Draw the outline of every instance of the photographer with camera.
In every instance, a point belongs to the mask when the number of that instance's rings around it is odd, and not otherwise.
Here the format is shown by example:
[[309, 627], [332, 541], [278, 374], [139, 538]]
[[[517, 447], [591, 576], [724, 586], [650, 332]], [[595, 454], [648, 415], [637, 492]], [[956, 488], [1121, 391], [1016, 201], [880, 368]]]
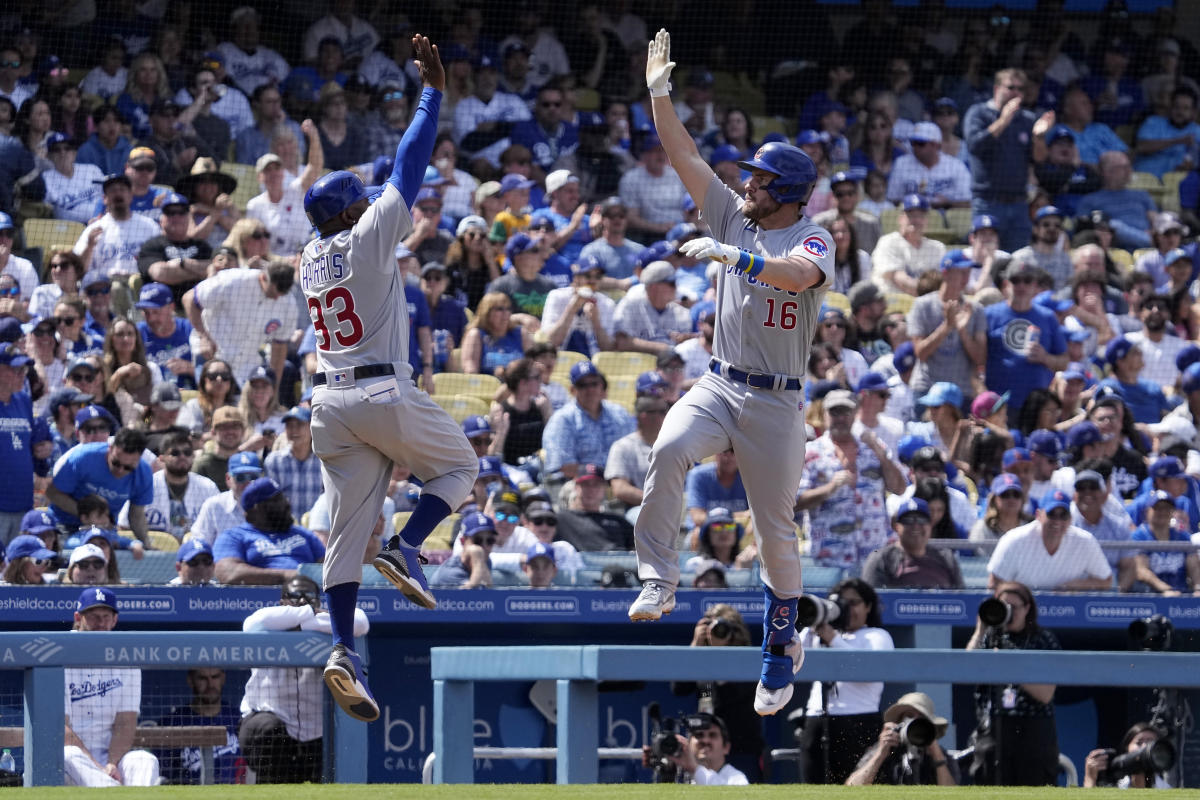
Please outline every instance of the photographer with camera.
[[748, 785], [749, 781], [743, 773], [726, 760], [731, 748], [728, 732], [723, 721], [718, 717], [708, 713], [696, 713], [686, 717], [682, 722], [689, 734], [686, 738], [675, 730], [674, 721], [665, 719], [662, 732], [656, 736], [649, 748], [651, 757], [668, 760], [677, 769], [676, 782], [698, 785]]
[[[730, 746], [726, 756], [728, 761], [747, 776], [748, 781], [757, 782], [763, 778], [762, 757], [765, 747], [762, 719], [752, 708], [757, 683], [727, 682], [678, 682], [671, 682], [671, 690], [677, 696], [698, 695], [697, 712], [714, 715], [724, 722], [725, 738]], [[718, 604], [709, 608], [694, 627], [691, 647], [745, 647], [751, 644], [750, 635], [741, 614], [729, 604]]]
[[1173, 789], [1164, 774], [1175, 765], [1175, 749], [1167, 739], [1166, 734], [1149, 722], [1137, 722], [1126, 733], [1117, 749], [1098, 748], [1091, 751], [1086, 758], [1083, 787], [1115, 786], [1119, 788], [1148, 788], [1148, 776], [1153, 775], [1152, 789]]
[[956, 766], [949, 762], [938, 741], [946, 732], [948, 721], [935, 715], [933, 701], [925, 693], [913, 692], [903, 696], [884, 712], [884, 723], [876, 744], [863, 755], [858, 767], [844, 783], [848, 786], [863, 786], [875, 783], [890, 785], [957, 785]]
[[[975, 755], [971, 771], [975, 783], [995, 785], [1055, 785], [1058, 772], [1058, 746], [1053, 701], [1055, 685], [1038, 683], [975, 687], [975, 701], [978, 724], [973, 736]], [[1038, 626], [1036, 602], [1029, 587], [1017, 582], [1004, 582], [995, 587], [993, 597], [981, 603], [976, 628], [967, 645], [968, 650], [1000, 649], [1043, 650], [1061, 650], [1055, 634]]]
[[[804, 782], [838, 784], [844, 782], [854, 770], [861, 756], [875, 741], [881, 721], [879, 706], [884, 682], [840, 682], [814, 682], [806, 705], [800, 742], [802, 774]], [[819, 646], [838, 649], [891, 650], [894, 646], [890, 634], [882, 628], [878, 597], [874, 589], [860, 578], [850, 578], [835, 584], [826, 600], [806, 594], [798, 603], [797, 624], [806, 626], [799, 632], [805, 649]]]

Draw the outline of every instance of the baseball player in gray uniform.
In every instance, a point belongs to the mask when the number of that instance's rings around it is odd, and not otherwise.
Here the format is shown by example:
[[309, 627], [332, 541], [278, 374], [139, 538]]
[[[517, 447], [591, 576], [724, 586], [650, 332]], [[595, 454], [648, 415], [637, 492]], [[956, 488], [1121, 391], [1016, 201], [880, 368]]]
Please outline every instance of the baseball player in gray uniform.
[[787, 704], [804, 654], [795, 630], [796, 601], [802, 591], [800, 555], [791, 511], [803, 469], [806, 431], [803, 415], [803, 378], [819, 309], [834, 272], [832, 236], [802, 214], [818, 174], [812, 162], [798, 147], [770, 142], [738, 165], [752, 174], [739, 197], [715, 176], [677, 116], [670, 98], [670, 36], [661, 29], [649, 46], [646, 72], [657, 132], [675, 169], [698, 206], [713, 236], [691, 240], [680, 248], [687, 256], [725, 264], [718, 277], [716, 329], [709, 372], [671, 408], [651, 452], [643, 505], [634, 530], [643, 590], [628, 611], [631, 620], [654, 620], [674, 609], [679, 572], [676, 548], [685, 475], [693, 463], [731, 447], [736, 454], [749, 501], [765, 586], [763, 665], [754, 705], [758, 714], [772, 715]]
[[425, 87], [413, 120], [396, 150], [393, 171], [372, 202], [361, 180], [350, 172], [338, 171], [322, 177], [306, 192], [305, 210], [320, 235], [303, 250], [298, 276], [315, 330], [318, 362], [312, 404], [312, 437], [329, 501], [331, 524], [323, 575], [334, 644], [323, 678], [340, 706], [353, 717], [371, 722], [380, 715], [353, 644], [353, 621], [363, 555], [385, 499], [393, 462], [404, 463], [425, 485], [407, 525], [372, 562], [413, 603], [432, 609], [436, 603], [422, 572], [419, 548], [432, 529], [468, 496], [476, 476], [478, 461], [459, 425], [411, 381], [406, 303], [403, 277], [395, 266], [394, 249], [414, 229], [410, 212], [432, 151], [445, 76], [436, 48], [423, 36], [415, 36], [414, 49]]

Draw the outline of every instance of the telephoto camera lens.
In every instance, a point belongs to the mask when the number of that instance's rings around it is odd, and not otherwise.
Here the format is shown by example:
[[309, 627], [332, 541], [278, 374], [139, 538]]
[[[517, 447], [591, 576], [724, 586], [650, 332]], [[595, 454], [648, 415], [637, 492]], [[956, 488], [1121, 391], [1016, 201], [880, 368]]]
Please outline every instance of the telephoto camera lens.
[[1008, 603], [996, 598], [988, 598], [981, 602], [978, 611], [979, 618], [987, 627], [997, 627], [1006, 625], [1011, 620], [1012, 608]]
[[710, 638], [729, 639], [733, 631], [732, 625], [727, 620], [718, 618], [712, 624], [709, 630]]
[[931, 744], [936, 738], [936, 729], [932, 722], [922, 717], [915, 717], [902, 724], [899, 731], [901, 743], [906, 746], [924, 748]]
[[832, 623], [838, 619], [841, 611], [840, 605], [832, 600], [813, 595], [804, 594], [797, 600], [797, 625], [805, 627], [817, 627], [823, 624]]
[[1170, 649], [1174, 626], [1171, 620], [1163, 615], [1156, 615], [1151, 617], [1134, 620], [1128, 625], [1128, 634], [1132, 645], [1138, 649], [1152, 651], [1164, 651]]
[[1117, 778], [1135, 774], [1150, 775], [1167, 772], [1174, 766], [1176, 757], [1175, 749], [1169, 741], [1159, 739], [1133, 752], [1121, 754], [1110, 758], [1108, 773]]

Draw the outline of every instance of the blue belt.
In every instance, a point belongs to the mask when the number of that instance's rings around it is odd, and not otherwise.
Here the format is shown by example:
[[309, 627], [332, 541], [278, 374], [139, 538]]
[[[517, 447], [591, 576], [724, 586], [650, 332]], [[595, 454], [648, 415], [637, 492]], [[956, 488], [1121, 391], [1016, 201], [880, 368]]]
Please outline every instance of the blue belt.
[[797, 378], [786, 378], [783, 382], [782, 386], [776, 387], [776, 376], [762, 373], [750, 373], [739, 370], [731, 366], [723, 369], [720, 360], [712, 359], [709, 365], [710, 372], [727, 377], [731, 380], [744, 384], [752, 388], [769, 390], [780, 389], [788, 391], [799, 391], [802, 387], [802, 381]]

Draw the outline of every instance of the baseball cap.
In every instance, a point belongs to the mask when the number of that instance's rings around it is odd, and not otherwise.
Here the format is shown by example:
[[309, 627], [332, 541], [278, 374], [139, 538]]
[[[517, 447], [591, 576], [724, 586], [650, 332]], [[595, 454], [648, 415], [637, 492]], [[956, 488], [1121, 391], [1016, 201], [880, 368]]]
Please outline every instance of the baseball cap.
[[557, 522], [557, 514], [552, 504], [545, 500], [528, 500], [528, 492], [521, 497], [524, 505], [524, 513], [528, 519], [537, 516], [547, 516], [552, 518]]
[[494, 498], [493, 505], [496, 510], [514, 514], [520, 513], [520, 496], [515, 490], [509, 489], [501, 492]]
[[190, 208], [190, 204], [187, 198], [182, 194], [175, 192], [169, 192], [164, 195], [159, 205], [164, 210], [170, 207], [174, 207], [178, 206], [186, 209]]
[[655, 396], [660, 396], [664, 390], [668, 387], [668, 383], [664, 377], [656, 371], [651, 370], [642, 373], [636, 378], [635, 393], [638, 397], [646, 395]]
[[604, 261], [598, 256], [594, 254], [589, 254], [581, 257], [578, 262], [572, 265], [572, 269], [575, 274], [584, 274], [595, 271], [606, 272]]
[[1069, 509], [1072, 501], [1071, 496], [1058, 489], [1051, 489], [1044, 494], [1040, 499], [1038, 505], [1039, 509], [1048, 513], [1056, 509]]
[[246, 422], [243, 414], [237, 407], [231, 406], [222, 406], [213, 412], [212, 426], [215, 428], [223, 424], [229, 424], [234, 423], [245, 426]]
[[940, 128], [933, 122], [922, 121], [915, 124], [912, 132], [909, 136], [909, 140], [913, 142], [942, 142], [943, 138]]
[[536, 248], [537, 242], [527, 234], [523, 233], [517, 233], [508, 241], [505, 247], [505, 255], [511, 260], [518, 256]]
[[944, 381], [934, 383], [928, 392], [918, 401], [920, 405], [931, 407], [946, 405], [951, 405], [957, 408], [961, 409], [963, 402], [962, 390], [955, 384]]
[[212, 557], [213, 553], [212, 548], [204, 541], [200, 539], [189, 539], [181, 544], [176, 557], [176, 561], [187, 563], [199, 555], [206, 554]]
[[485, 514], [477, 511], [468, 514], [464, 516], [461, 524], [460, 536], [464, 538], [470, 538], [479, 533], [487, 531], [495, 532], [495, 526], [493, 520]]
[[150, 399], [150, 404], [158, 404], [165, 410], [169, 411], [178, 410], [182, 405], [182, 399], [180, 390], [176, 385], [168, 381], [162, 381], [153, 388]]
[[658, 283], [674, 283], [676, 276], [675, 268], [668, 262], [664, 261], [654, 261], [643, 268], [639, 280], [644, 285], [648, 285]]
[[264, 172], [267, 168], [273, 164], [282, 166], [282, 159], [277, 154], [271, 153], [267, 153], [258, 158], [255, 164], [255, 172]]
[[1154, 227], [1154, 231], [1159, 234], [1163, 234], [1172, 231], [1178, 231], [1185, 235], [1187, 228], [1175, 213], [1169, 211], [1165, 211], [1158, 214], [1155, 220]]
[[863, 280], [848, 289], [847, 296], [852, 312], [878, 301], [884, 300], [885, 296], [877, 284], [870, 280]]
[[154, 102], [150, 109], [150, 115], [177, 114], [181, 111], [181, 106], [172, 99], [168, 98], [164, 98]]
[[811, 383], [810, 400], [814, 402], [822, 400], [831, 392], [843, 388], [843, 385], [837, 381], [829, 380], [822, 380]]
[[472, 415], [465, 418], [462, 423], [462, 428], [465, 436], [469, 439], [475, 438], [493, 432], [489, 422], [483, 415]]
[[1007, 469], [1019, 463], [1027, 463], [1031, 461], [1031, 454], [1029, 450], [1023, 447], [1015, 447], [1005, 450], [1002, 456], [1002, 468]]
[[662, 143], [660, 138], [654, 130], [649, 130], [642, 136], [640, 152], [645, 152], [654, 149], [663, 147]]
[[23, 367], [31, 363], [32, 359], [27, 356], [20, 351], [16, 344], [10, 342], [0, 345], [0, 364], [6, 365], [15, 368]]
[[989, 229], [996, 230], [998, 225], [994, 217], [990, 215], [985, 214], [973, 216], [970, 233], [976, 233], [982, 230]]
[[437, 261], [431, 261], [426, 263], [421, 267], [420, 272], [421, 277], [425, 278], [433, 273], [442, 273], [444, 276], [447, 271], [445, 265]]
[[[86, 394], [73, 387], [65, 386], [51, 393], [48, 403], [50, 414], [54, 416], [63, 405], [84, 404], [90, 404], [94, 398], [92, 394]], [[91, 365], [84, 362], [90, 369]]]
[[90, 421], [98, 419], [102, 420], [110, 426], [110, 429], [115, 429], [119, 427], [118, 422], [109, 411], [102, 406], [96, 404], [92, 404], [82, 408], [76, 415], [75, 422], [77, 428], [81, 428]]
[[170, 288], [162, 283], [152, 282], [142, 286], [136, 306], [138, 309], [161, 308], [168, 306], [173, 302], [173, 295]]
[[511, 173], [503, 176], [499, 184], [501, 193], [519, 189], [529, 189], [536, 185], [535, 181], [530, 180], [519, 174]]
[[1040, 221], [1045, 218], [1053, 216], [1062, 219], [1064, 215], [1062, 211], [1053, 205], [1047, 205], [1038, 209], [1035, 215], [1035, 221]]
[[729, 162], [736, 162], [742, 159], [742, 154], [736, 147], [726, 144], [714, 148], [709, 159], [709, 165], [715, 167], [718, 163]]
[[1110, 341], [1105, 348], [1105, 360], [1110, 364], [1115, 365], [1117, 361], [1128, 356], [1131, 351], [1136, 347], [1136, 344], [1124, 336], [1120, 336]]
[[912, 454], [911, 461], [911, 466], [916, 469], [928, 464], [935, 464], [944, 466], [946, 462], [940, 451], [932, 445], [928, 444], [919, 448]]
[[502, 186], [500, 182], [494, 181], [487, 181], [480, 184], [475, 191], [474, 198], [476, 204], [480, 204], [484, 200], [495, 196], [502, 191]]
[[666, 240], [676, 245], [676, 246], [687, 238], [699, 235], [700, 231], [696, 224], [688, 222], [681, 222], [672, 227], [666, 234]]
[[[14, 343], [22, 339], [27, 331], [25, 329], [17, 318], [9, 316], [0, 317], [0, 344], [5, 343]], [[35, 318], [27, 329], [31, 331], [43, 320], [43, 318]]]
[[[1090, 339], [1092, 334], [1090, 330], [1085, 328], [1073, 328], [1065, 328], [1064, 332], [1066, 335], [1068, 342], [1086, 342]], [[1064, 302], [1072, 302], [1067, 300], [1059, 301], [1059, 307]], [[1063, 311], [1070, 310], [1067, 308], [1062, 308]]]
[[580, 466], [575, 479], [575, 483], [585, 482], [593, 480], [604, 481], [604, 471], [602, 467], [593, 463], [588, 463]]
[[1071, 362], [1061, 374], [1063, 379], [1067, 381], [1074, 380], [1087, 380], [1088, 375], [1086, 366], [1080, 362]]
[[119, 183], [131, 189], [132, 185], [131, 180], [123, 173], [115, 173], [107, 175], [99, 181], [104, 192], [112, 185]]
[[914, 367], [916, 362], [915, 347], [911, 341], [903, 341], [896, 349], [893, 354], [893, 365], [898, 372], [903, 373], [909, 371]]
[[444, 202], [441, 194], [437, 189], [430, 186], [426, 186], [419, 190], [414, 201], [414, 205], [418, 205], [423, 202], [430, 201], [435, 201], [440, 205]]
[[959, 111], [959, 107], [956, 101], [952, 98], [947, 96], [943, 96], [934, 101], [933, 108], [935, 111], [943, 108], [950, 108], [957, 112]]
[[1059, 438], [1053, 431], [1042, 429], [1031, 432], [1027, 438], [1026, 444], [1031, 453], [1036, 453], [1052, 459], [1057, 457], [1061, 449]]
[[721, 506], [716, 506], [709, 510], [700, 532], [701, 538], [706, 538], [710, 530], [713, 525], [737, 523], [732, 513], [728, 508]]
[[73, 566], [79, 562], [91, 558], [98, 558], [107, 565], [108, 559], [103, 549], [97, 545], [89, 543], [84, 543], [74, 548], [71, 553], [68, 566]]
[[503, 477], [502, 464], [501, 459], [496, 456], [486, 456], [478, 458], [478, 471], [477, 478], [498, 477]]
[[1058, 140], [1066, 139], [1075, 144], [1076, 137], [1073, 131], [1067, 126], [1063, 124], [1058, 124], [1051, 128], [1051, 130], [1047, 133], [1045, 138], [1047, 146], [1054, 145]]
[[857, 408], [857, 400], [854, 394], [845, 389], [838, 389], [829, 392], [824, 398], [823, 403], [824, 409], [829, 410], [837, 408], [846, 408], [853, 410]]
[[46, 147], [49, 152], [53, 152], [56, 147], [62, 146], [62, 149], [76, 149], [70, 137], [60, 132], [53, 132], [46, 138]]
[[259, 365], [252, 370], [247, 379], [247, 383], [259, 380], [269, 382], [273, 384], [275, 380], [275, 375], [274, 370], [267, 366], [263, 365]]
[[[642, 249], [635, 258], [635, 267], [643, 269], [652, 263], [657, 261], [661, 261], [672, 255], [677, 251], [672, 241], [660, 240]], [[641, 282], [645, 283], [644, 278]]]
[[241, 504], [244, 511], [248, 512], [261, 502], [272, 498], [282, 493], [282, 488], [276, 481], [269, 477], [263, 476], [252, 481], [244, 490], [241, 499]]
[[227, 467], [227, 472], [234, 476], [259, 473], [263, 473], [263, 466], [259, 456], [251, 452], [239, 452], [230, 457]]
[[1005, 472], [1001, 472], [994, 477], [990, 485], [990, 493], [994, 495], [998, 495], [1011, 490], [1024, 491], [1020, 479], [1014, 474]]
[[1169, 504], [1173, 507], [1179, 507], [1179, 502], [1167, 492], [1163, 490], [1155, 490], [1149, 493], [1151, 507], [1155, 506], [1161, 503]]
[[1098, 471], [1089, 469], [1077, 472], [1074, 478], [1073, 485], [1077, 487], [1079, 484], [1091, 481], [1098, 483], [1102, 486], [1106, 485], [1104, 478]]
[[569, 378], [573, 387], [579, 384], [583, 379], [594, 375], [603, 378], [603, 374], [598, 369], [592, 361], [588, 360], [584, 360], [572, 365], [569, 371]]
[[555, 563], [555, 557], [552, 545], [541, 542], [538, 542], [528, 548], [526, 552], [526, 562], [529, 563], [538, 558], [545, 558], [549, 559], [551, 563]]
[[469, 215], [462, 218], [459, 222], [456, 228], [456, 236], [461, 237], [467, 232], [474, 229], [487, 233], [487, 224], [483, 217], [476, 215]]
[[1183, 392], [1189, 394], [1200, 389], [1200, 363], [1193, 363], [1183, 371], [1181, 381], [1181, 387]]
[[833, 320], [845, 323], [846, 319], [845, 313], [839, 308], [835, 306], [823, 305], [819, 310], [818, 317], [818, 321], [822, 323], [828, 321]]
[[1002, 395], [989, 390], [983, 392], [976, 397], [971, 404], [971, 412], [973, 416], [983, 418], [994, 414], [1006, 405], [1010, 397], [1011, 393], [1007, 391]]
[[692, 198], [690, 194], [685, 193], [680, 203], [681, 211], [685, 213], [690, 212], [696, 209], [696, 204], [694, 198]]
[[22, 518], [20, 525], [20, 530], [26, 533], [36, 535], [56, 530], [56, 526], [53, 518], [48, 511], [40, 509], [33, 509], [25, 514]]
[[105, 607], [117, 613], [116, 598], [115, 592], [105, 587], [93, 586], [83, 590], [77, 599], [76, 611], [83, 612], [98, 607]]
[[1041, 307], [1048, 309], [1057, 313], [1070, 310], [1074, 306], [1074, 302], [1069, 296], [1058, 300], [1050, 289], [1039, 293], [1034, 297], [1033, 303]]
[[90, 287], [98, 285], [111, 285], [112, 281], [106, 274], [98, 270], [93, 270], [86, 273], [81, 281], [81, 288], [86, 291]]
[[[57, 554], [45, 546], [43, 540], [38, 536], [31, 533], [14, 537], [7, 547], [6, 556], [9, 563], [19, 558], [26, 557], [42, 560], [55, 558]], [[55, 529], [52, 524], [51, 529]]]
[[1086, 420], [1077, 424], [1068, 431], [1066, 436], [1067, 442], [1067, 446], [1071, 448], [1077, 448], [1104, 441], [1104, 438], [1098, 428], [1093, 422]]
[[901, 203], [903, 211], [919, 210], [928, 211], [930, 207], [928, 199], [922, 195], [913, 193], [904, 196]]
[[290, 420], [294, 420], [307, 423], [311, 422], [312, 414], [310, 408], [299, 406], [294, 406], [283, 416], [282, 420], [286, 422]]
[[127, 158], [127, 164], [137, 167], [140, 164], [157, 164], [154, 149], [144, 146], [139, 146], [131, 149]]
[[1004, 278], [1009, 279], [1025, 274], [1036, 274], [1042, 271], [1032, 257], [1022, 256], [1012, 258], [1004, 272]]
[[911, 497], [902, 501], [897, 507], [895, 512], [892, 516], [892, 522], [901, 520], [905, 516], [909, 514], [917, 514], [923, 517], [927, 523], [931, 519], [927, 502], [919, 498]]
[[545, 179], [546, 194], [551, 195], [558, 190], [569, 183], [579, 183], [579, 178], [566, 169], [561, 169], [550, 172]]
[[917, 451], [932, 444], [929, 439], [919, 434], [907, 434], [902, 436], [897, 445], [897, 455], [901, 462], [909, 465]]
[[1153, 478], [1178, 478], [1186, 476], [1181, 460], [1174, 456], [1161, 456], [1151, 461], [1148, 467], [1149, 476]]
[[1188, 257], [1188, 253], [1181, 248], [1176, 248], [1163, 255], [1163, 266], [1165, 267], [1170, 266], [1176, 262]]
[[867, 371], [860, 379], [855, 387], [855, 391], [859, 393], [878, 390], [886, 390], [888, 387], [888, 379], [880, 373]]
[[797, 146], [801, 146], [811, 144], [822, 144], [826, 143], [827, 137], [820, 132], [812, 129], [806, 129], [798, 132], [795, 142]]
[[939, 265], [940, 271], [944, 272], [951, 269], [972, 269], [980, 265], [975, 260], [967, 255], [963, 249], [954, 249], [946, 252]]

